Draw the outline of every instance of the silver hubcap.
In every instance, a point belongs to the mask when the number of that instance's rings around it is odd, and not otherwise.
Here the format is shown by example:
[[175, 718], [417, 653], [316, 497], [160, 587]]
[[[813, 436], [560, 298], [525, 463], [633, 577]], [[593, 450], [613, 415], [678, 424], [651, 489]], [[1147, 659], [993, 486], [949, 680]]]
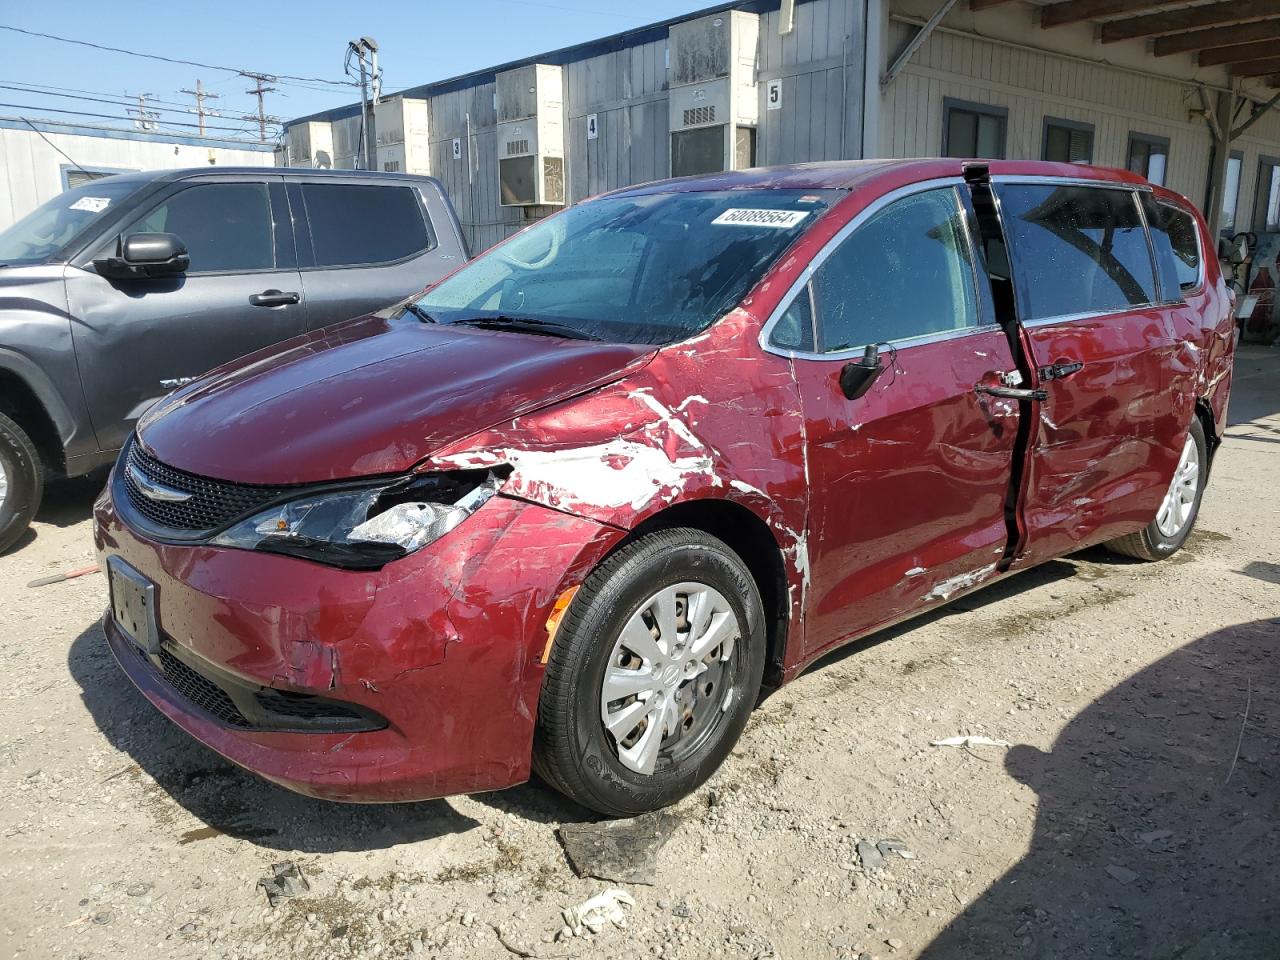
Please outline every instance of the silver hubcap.
[[1187, 525], [1193, 511], [1198, 488], [1199, 472], [1199, 456], [1194, 437], [1188, 436], [1171, 484], [1157, 515], [1156, 524], [1161, 534], [1166, 537], [1174, 537]]
[[737, 618], [726, 598], [712, 587], [696, 582], [684, 582], [660, 590], [639, 606], [626, 623], [611, 652], [601, 690], [601, 720], [615, 746], [619, 761], [631, 771], [651, 775], [661, 755], [671, 756], [682, 742], [694, 748], [731, 703], [728, 669], [740, 632]]
[[7, 497], [8, 483], [7, 474], [3, 462], [0, 462], [0, 507], [3, 507]]

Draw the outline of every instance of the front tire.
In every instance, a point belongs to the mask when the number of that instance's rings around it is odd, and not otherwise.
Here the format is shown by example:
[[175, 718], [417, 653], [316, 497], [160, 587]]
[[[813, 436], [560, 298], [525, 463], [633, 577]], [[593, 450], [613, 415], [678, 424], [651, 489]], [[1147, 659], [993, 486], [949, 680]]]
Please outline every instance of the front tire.
[[22, 428], [7, 416], [0, 414], [0, 553], [5, 552], [23, 535], [37, 511], [43, 495], [43, 468], [34, 444]]
[[1207, 479], [1208, 463], [1206, 437], [1198, 416], [1193, 420], [1172, 480], [1156, 516], [1145, 529], [1110, 542], [1107, 547], [1116, 552], [1142, 560], [1155, 561], [1169, 557], [1182, 547], [1194, 527]]
[[697, 529], [679, 528], [642, 536], [602, 562], [585, 581], [569, 607], [557, 633], [541, 691], [533, 757], [534, 769], [550, 784], [580, 804], [609, 816], [628, 817], [668, 806], [695, 790], [715, 772], [740, 736], [758, 697], [765, 659], [764, 609], [754, 579], [740, 558], [725, 543]]

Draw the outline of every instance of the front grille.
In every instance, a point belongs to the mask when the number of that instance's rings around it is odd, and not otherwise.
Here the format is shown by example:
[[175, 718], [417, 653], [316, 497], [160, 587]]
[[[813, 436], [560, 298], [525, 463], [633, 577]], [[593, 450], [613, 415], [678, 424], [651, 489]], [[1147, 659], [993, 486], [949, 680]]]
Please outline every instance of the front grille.
[[[174, 530], [197, 532], [216, 530], [262, 507], [290, 491], [290, 487], [241, 484], [203, 477], [167, 466], [145, 452], [135, 438], [129, 445], [123, 481], [130, 507], [151, 523]], [[191, 495], [190, 499], [180, 502], [154, 499], [145, 495], [134, 478], [135, 471], [152, 483]]]
[[366, 719], [359, 713], [339, 703], [325, 700], [309, 695], [271, 689], [264, 689], [256, 695], [257, 704], [265, 710], [275, 715], [306, 721], [353, 721]]
[[226, 725], [248, 729], [253, 726], [243, 715], [225, 691], [210, 680], [173, 655], [162, 646], [159, 657], [160, 666], [165, 678], [176, 692]]

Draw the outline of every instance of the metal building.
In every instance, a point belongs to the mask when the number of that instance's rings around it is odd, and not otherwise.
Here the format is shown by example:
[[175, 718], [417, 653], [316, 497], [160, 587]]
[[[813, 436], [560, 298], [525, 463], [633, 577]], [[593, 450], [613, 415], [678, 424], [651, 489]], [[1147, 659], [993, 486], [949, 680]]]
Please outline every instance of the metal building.
[[452, 195], [474, 250], [482, 249], [550, 211], [605, 190], [667, 176], [759, 165], [845, 158], [949, 155], [1071, 160], [1135, 169], [1201, 203], [1225, 230], [1280, 230], [1280, 111], [1275, 110], [1280, 61], [1266, 55], [1267, 40], [1280, 39], [1280, 0], [740, 0], [676, 19], [400, 92], [363, 111], [358, 103], [288, 122], [282, 159], [289, 164], [386, 169], [438, 176]]

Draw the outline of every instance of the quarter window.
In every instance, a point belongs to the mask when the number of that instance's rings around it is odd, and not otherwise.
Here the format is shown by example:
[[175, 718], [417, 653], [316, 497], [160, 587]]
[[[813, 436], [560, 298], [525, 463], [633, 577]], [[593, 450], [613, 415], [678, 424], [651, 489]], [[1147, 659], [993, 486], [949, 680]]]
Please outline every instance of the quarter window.
[[1200, 250], [1196, 223], [1188, 212], [1171, 204], [1157, 202], [1148, 195], [1142, 197], [1158, 269], [1158, 278], [1161, 300], [1174, 301], [1181, 299], [1182, 293], [1198, 287], [1200, 283]]
[[316, 267], [367, 265], [397, 261], [428, 249], [431, 241], [420, 200], [413, 187], [311, 182], [302, 184], [301, 188], [310, 226]]
[[998, 188], [1013, 260], [1015, 285], [1020, 314], [1027, 321], [1085, 313], [1113, 312], [1154, 301], [1155, 279], [1149, 245], [1132, 191], [1090, 187], [1031, 184], [1013, 184]]
[[189, 273], [269, 271], [276, 267], [273, 225], [267, 185], [263, 183], [227, 183], [199, 184], [188, 187], [168, 198], [127, 229], [127, 234], [164, 232], [177, 235], [186, 246], [190, 257]]
[[[812, 282], [813, 304], [816, 310], [821, 352], [840, 352], [871, 344], [977, 327], [978, 317], [974, 276], [962, 213], [954, 189], [927, 191], [893, 202], [857, 228], [818, 268]], [[801, 315], [792, 326], [802, 330], [805, 317]]]
[[1129, 141], [1127, 169], [1145, 177], [1151, 182], [1158, 185], [1165, 185], [1170, 141], [1166, 138], [1131, 132]]

